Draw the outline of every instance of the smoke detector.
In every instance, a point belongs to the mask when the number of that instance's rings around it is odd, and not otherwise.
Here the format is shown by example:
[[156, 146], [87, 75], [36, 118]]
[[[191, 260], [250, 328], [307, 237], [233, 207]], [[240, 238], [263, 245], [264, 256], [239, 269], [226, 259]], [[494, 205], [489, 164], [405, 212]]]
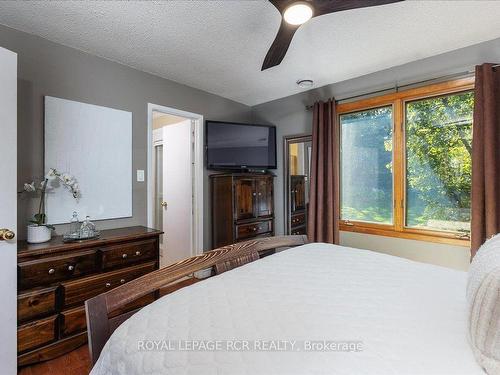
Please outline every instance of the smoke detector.
[[309, 79], [301, 79], [296, 82], [299, 87], [304, 88], [309, 88], [313, 86], [313, 80]]

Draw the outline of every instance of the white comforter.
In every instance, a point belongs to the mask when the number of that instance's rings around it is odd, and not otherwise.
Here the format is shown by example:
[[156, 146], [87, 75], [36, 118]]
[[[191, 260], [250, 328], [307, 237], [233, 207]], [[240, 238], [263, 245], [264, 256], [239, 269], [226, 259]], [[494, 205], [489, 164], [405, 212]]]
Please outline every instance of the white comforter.
[[[466, 337], [466, 273], [406, 260], [373, 252], [325, 244], [310, 244], [282, 252], [188, 287], [162, 298], [141, 310], [118, 328], [107, 343], [91, 375], [117, 374], [136, 375], [159, 374], [169, 375], [200, 374], [206, 375], [271, 374], [347, 374], [352, 375], [375, 374], [440, 374], [484, 374], [473, 358]], [[201, 342], [181, 340], [221, 340], [225, 349], [228, 341], [234, 339], [254, 345], [249, 351], [189, 351], [187, 345]], [[361, 343], [361, 351], [304, 351], [309, 340], [326, 340], [337, 343], [348, 342]], [[289, 343], [286, 350], [267, 351], [265, 345], [277, 344], [277, 339]], [[152, 342], [143, 340], [156, 340], [158, 350], [145, 350]], [[288, 350], [295, 340], [295, 350]], [[207, 345], [215, 341], [201, 341]]]

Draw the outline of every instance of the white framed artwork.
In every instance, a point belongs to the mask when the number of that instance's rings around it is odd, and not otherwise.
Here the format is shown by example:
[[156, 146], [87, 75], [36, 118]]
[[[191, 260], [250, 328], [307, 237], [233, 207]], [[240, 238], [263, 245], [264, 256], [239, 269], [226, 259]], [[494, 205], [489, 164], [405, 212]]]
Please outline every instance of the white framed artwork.
[[132, 113], [125, 111], [58, 98], [45, 96], [45, 174], [51, 168], [71, 174], [77, 179], [82, 194], [77, 202], [66, 189], [55, 189], [47, 194], [46, 208], [47, 222], [51, 224], [69, 223], [74, 210], [78, 213], [80, 219], [90, 216], [91, 220], [99, 220], [132, 217]]

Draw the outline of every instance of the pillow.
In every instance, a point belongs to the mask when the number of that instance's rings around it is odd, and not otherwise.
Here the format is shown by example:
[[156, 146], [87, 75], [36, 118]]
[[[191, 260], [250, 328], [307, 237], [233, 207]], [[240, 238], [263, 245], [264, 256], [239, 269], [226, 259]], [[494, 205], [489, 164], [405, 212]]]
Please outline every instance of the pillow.
[[469, 311], [469, 338], [475, 358], [488, 374], [492, 375], [500, 374], [500, 233], [485, 242], [478, 251], [474, 257], [469, 269], [467, 288], [467, 299]]

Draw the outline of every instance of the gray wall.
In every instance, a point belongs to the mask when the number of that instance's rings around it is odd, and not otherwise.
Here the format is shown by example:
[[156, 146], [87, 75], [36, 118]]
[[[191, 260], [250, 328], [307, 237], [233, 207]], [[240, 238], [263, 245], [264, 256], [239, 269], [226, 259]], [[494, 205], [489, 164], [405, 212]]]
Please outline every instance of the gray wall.
[[[410, 63], [353, 79], [337, 83], [252, 107], [253, 121], [273, 124], [277, 126], [278, 151], [278, 165], [275, 191], [277, 192], [275, 200], [276, 212], [276, 225], [277, 233], [284, 233], [284, 202], [282, 194], [283, 188], [283, 173], [282, 142], [283, 136], [311, 132], [312, 112], [305, 110], [305, 105], [311, 104], [315, 101], [332, 97], [339, 99], [387, 88], [396, 84], [401, 85], [471, 70], [474, 65], [486, 62], [500, 62], [500, 39], [494, 40]], [[465, 270], [468, 266], [469, 250], [463, 247], [434, 244], [416, 241], [412, 241], [353, 233], [341, 233], [341, 243], [348, 246], [359, 247], [396, 254], [410, 258]], [[291, 81], [298, 77], [290, 77]]]
[[[312, 114], [303, 108], [317, 100], [333, 97], [341, 98], [392, 86], [469, 70], [475, 65], [484, 62], [500, 62], [500, 39], [480, 44], [309, 91], [256, 106], [251, 108], [241, 104], [94, 56], [46, 40], [42, 38], [0, 26], [0, 45], [17, 53], [19, 58], [18, 79], [18, 153], [19, 184], [43, 173], [43, 96], [47, 95], [130, 111], [133, 115], [133, 169], [147, 169], [147, 102], [202, 114], [207, 119], [245, 122], [250, 120], [275, 124], [277, 128], [278, 142], [278, 166], [276, 184], [276, 233], [282, 233], [284, 229], [283, 211], [282, 140], [283, 135], [310, 133]], [[392, 253], [416, 259], [463, 269], [467, 267], [468, 249], [457, 247], [350, 233], [342, 233], [341, 240], [343, 244]], [[146, 184], [133, 181], [133, 218], [102, 221], [98, 225], [101, 229], [132, 225], [145, 225], [147, 221], [147, 193]], [[33, 201], [22, 199], [19, 205], [19, 218], [20, 238], [25, 235], [22, 230], [32, 213]], [[206, 249], [210, 248], [210, 218], [208, 190], [208, 172], [205, 170], [205, 228], [204, 241]], [[64, 227], [58, 227], [58, 233], [64, 232]], [[408, 247], [410, 252], [401, 250]]]
[[[24, 182], [34, 177], [43, 175], [43, 96], [47, 95], [129, 111], [133, 113], [133, 169], [147, 169], [147, 102], [201, 114], [207, 119], [249, 122], [251, 115], [250, 107], [146, 73], [48, 41], [39, 37], [0, 26], [0, 46], [18, 53], [18, 153], [19, 187]], [[147, 225], [147, 183], [139, 183], [133, 180], [133, 218], [101, 221], [98, 226], [102, 229], [134, 225]], [[22, 199], [19, 205], [18, 225], [20, 238], [24, 238], [26, 222], [33, 213], [31, 200]], [[208, 176], [205, 171], [205, 202], [204, 213], [205, 219], [204, 238], [205, 248], [210, 248], [210, 222], [208, 188]], [[57, 227], [59, 233], [64, 232], [64, 227]]]

